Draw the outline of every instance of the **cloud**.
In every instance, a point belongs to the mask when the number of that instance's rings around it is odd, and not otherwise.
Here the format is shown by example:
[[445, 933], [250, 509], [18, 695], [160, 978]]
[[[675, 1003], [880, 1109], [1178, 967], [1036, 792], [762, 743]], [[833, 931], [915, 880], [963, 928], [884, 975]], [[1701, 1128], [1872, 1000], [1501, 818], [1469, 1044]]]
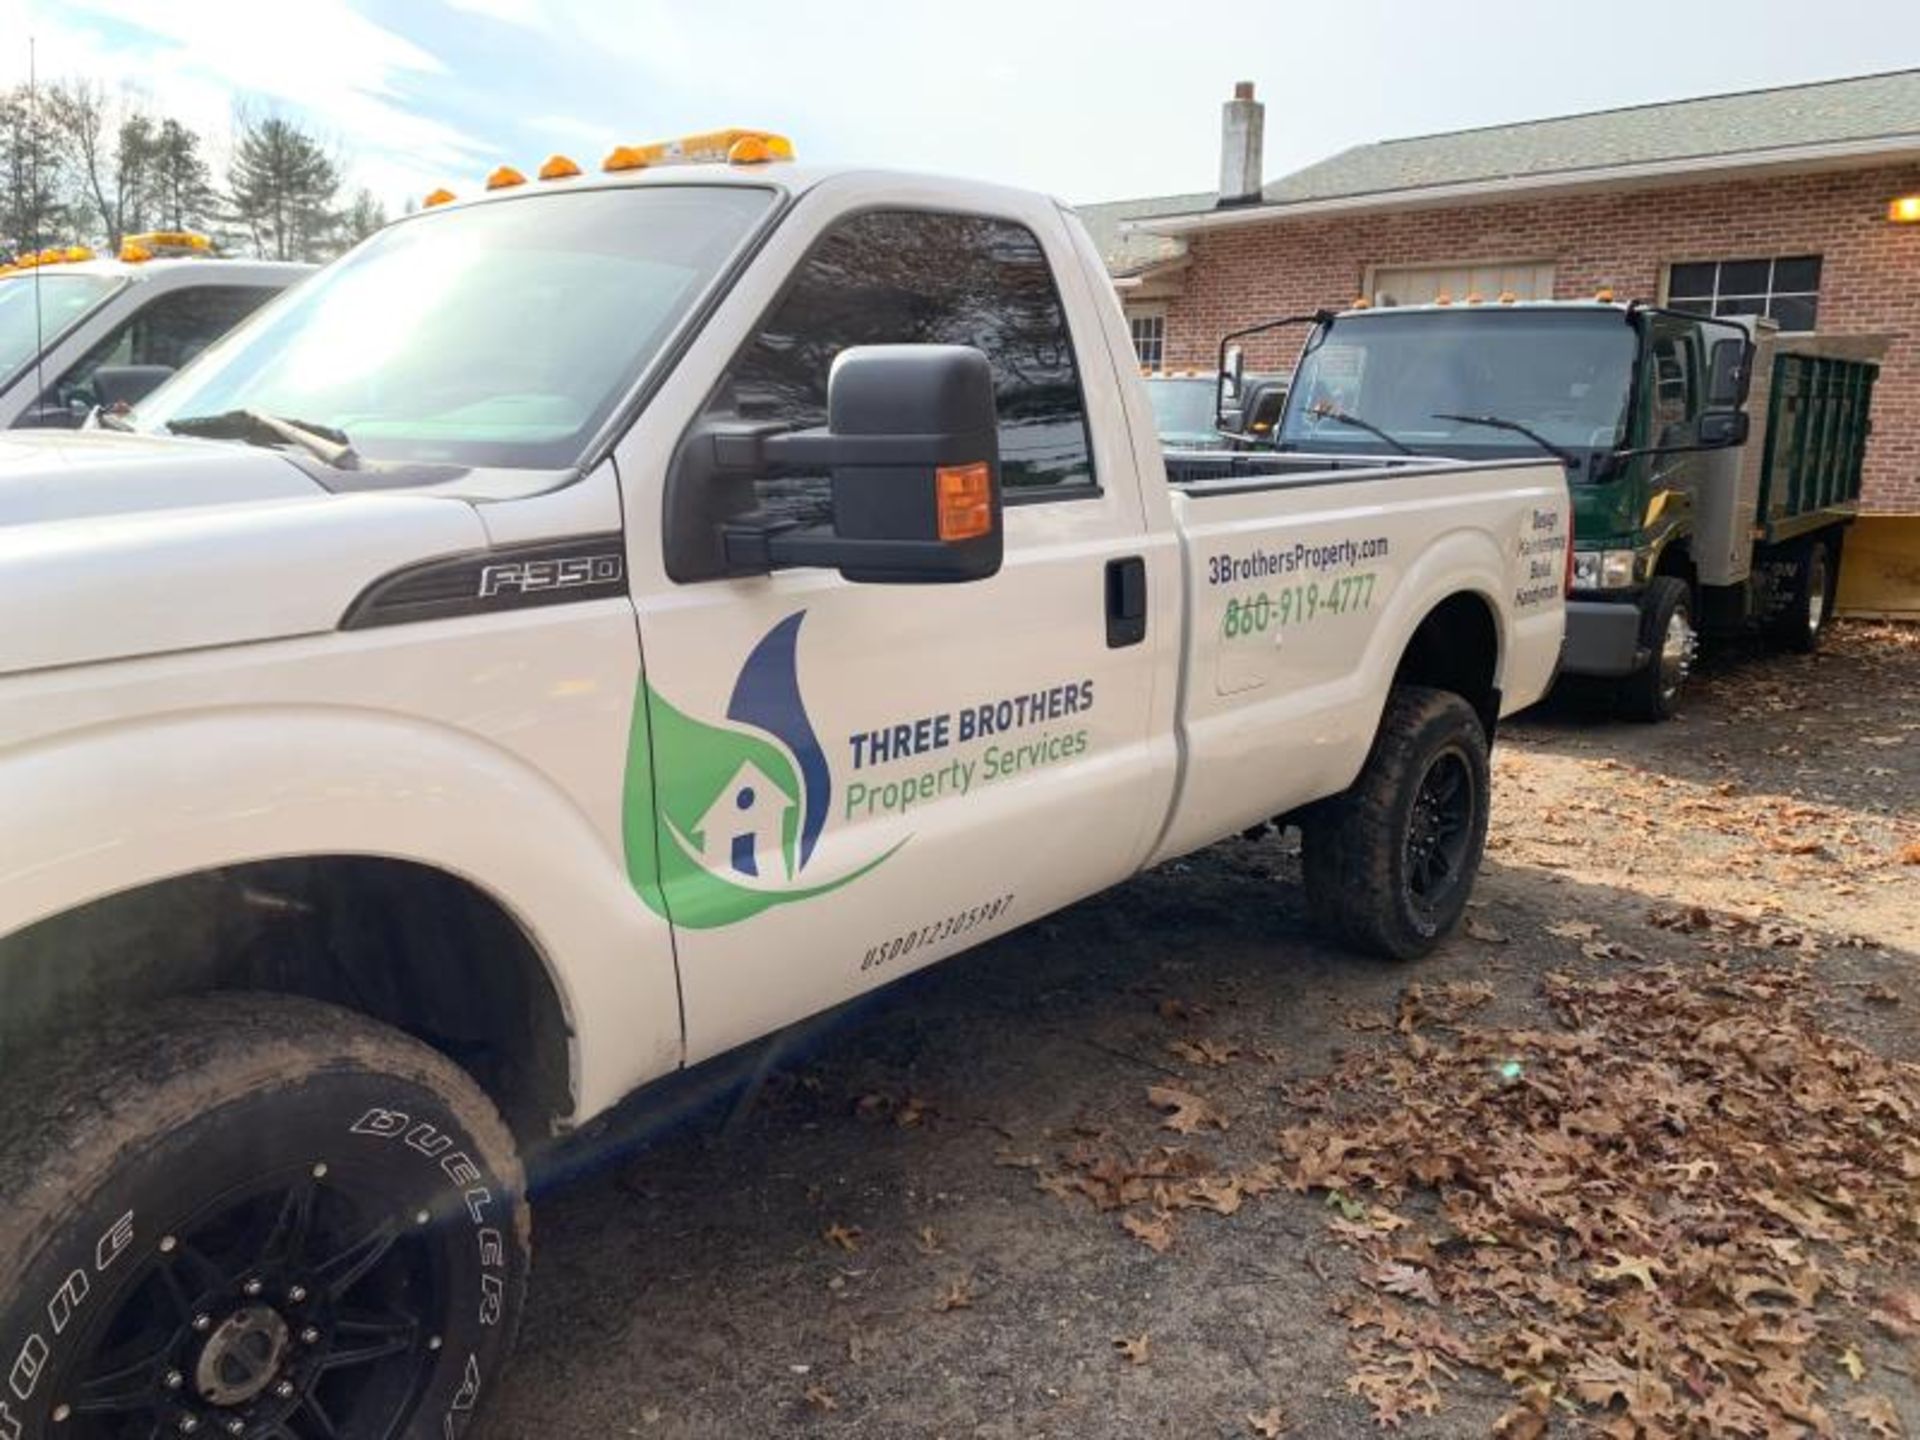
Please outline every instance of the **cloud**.
[[42, 79], [81, 76], [147, 97], [154, 107], [178, 115], [206, 135], [216, 157], [224, 156], [236, 113], [288, 112], [338, 152], [352, 184], [366, 184], [391, 204], [440, 182], [444, 176], [475, 171], [491, 150], [426, 110], [421, 98], [448, 81], [446, 64], [420, 45], [358, 12], [345, 0], [303, 0], [298, 12], [259, 0], [196, 0], [188, 5], [141, 3], [137, 0], [67, 0], [56, 9], [0, 0], [0, 33], [36, 35]]

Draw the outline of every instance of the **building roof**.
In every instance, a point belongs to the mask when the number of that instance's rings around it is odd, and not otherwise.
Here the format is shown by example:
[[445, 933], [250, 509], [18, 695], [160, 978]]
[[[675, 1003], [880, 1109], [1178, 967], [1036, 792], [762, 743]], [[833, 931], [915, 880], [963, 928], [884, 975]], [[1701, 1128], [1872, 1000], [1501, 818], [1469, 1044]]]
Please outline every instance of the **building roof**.
[[1110, 274], [1117, 278], [1138, 274], [1181, 257], [1185, 252], [1184, 241], [1146, 231], [1123, 229], [1123, 222], [1211, 209], [1216, 201], [1215, 191], [1114, 201], [1075, 207]]
[[1494, 198], [1501, 196], [1784, 169], [1901, 161], [1920, 156], [1920, 69], [1658, 103], [1358, 145], [1265, 185], [1258, 204], [1219, 208], [1210, 203], [1140, 212], [1126, 220], [1144, 220], [1167, 239], [1184, 232], [1312, 214]]
[[1893, 73], [1652, 104], [1356, 146], [1264, 186], [1265, 203], [1280, 204], [1532, 175], [1562, 174], [1676, 160], [1751, 156], [1754, 152], [1901, 136], [1920, 138], [1920, 69]]

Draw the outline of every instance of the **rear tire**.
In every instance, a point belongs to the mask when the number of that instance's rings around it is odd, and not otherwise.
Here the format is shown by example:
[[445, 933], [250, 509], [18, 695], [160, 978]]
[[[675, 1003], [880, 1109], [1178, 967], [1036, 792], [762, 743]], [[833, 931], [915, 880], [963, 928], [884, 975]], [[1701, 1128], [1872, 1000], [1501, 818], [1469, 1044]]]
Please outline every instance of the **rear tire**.
[[1681, 696], [1690, 676], [1698, 642], [1693, 622], [1691, 592], [1686, 582], [1673, 576], [1656, 576], [1649, 584], [1641, 603], [1640, 645], [1649, 656], [1642, 668], [1620, 682], [1618, 697], [1620, 709], [1630, 718], [1651, 723], [1667, 721], [1677, 713]]
[[442, 1056], [399, 1033], [333, 1006], [280, 997], [226, 995], [162, 1006], [141, 1019], [107, 1025], [7, 1077], [8, 1104], [0, 1120], [0, 1363], [10, 1367], [12, 1415], [0, 1410], [0, 1434], [85, 1439], [133, 1434], [381, 1436], [417, 1440], [462, 1434], [504, 1367], [522, 1306], [529, 1258], [529, 1222], [519, 1164], [505, 1126], [476, 1084]]
[[1400, 686], [1391, 693], [1365, 767], [1350, 790], [1313, 806], [1303, 819], [1303, 871], [1310, 912], [1323, 930], [1345, 945], [1389, 959], [1409, 960], [1431, 952], [1461, 919], [1483, 855], [1489, 815], [1488, 743], [1478, 715], [1460, 695], [1425, 687]]
[[1810, 653], [1817, 650], [1831, 614], [1836, 566], [1831, 543], [1823, 537], [1815, 537], [1806, 546], [1798, 562], [1793, 596], [1788, 605], [1773, 621], [1772, 634], [1776, 643], [1794, 653]]

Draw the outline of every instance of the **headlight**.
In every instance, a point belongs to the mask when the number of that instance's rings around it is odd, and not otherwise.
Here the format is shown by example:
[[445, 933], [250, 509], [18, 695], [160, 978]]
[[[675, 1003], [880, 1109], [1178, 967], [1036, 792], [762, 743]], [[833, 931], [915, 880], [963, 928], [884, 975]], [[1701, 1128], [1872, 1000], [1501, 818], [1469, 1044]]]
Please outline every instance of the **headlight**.
[[1572, 588], [1579, 590], [1625, 589], [1633, 586], [1635, 573], [1635, 553], [1630, 550], [1575, 550]]

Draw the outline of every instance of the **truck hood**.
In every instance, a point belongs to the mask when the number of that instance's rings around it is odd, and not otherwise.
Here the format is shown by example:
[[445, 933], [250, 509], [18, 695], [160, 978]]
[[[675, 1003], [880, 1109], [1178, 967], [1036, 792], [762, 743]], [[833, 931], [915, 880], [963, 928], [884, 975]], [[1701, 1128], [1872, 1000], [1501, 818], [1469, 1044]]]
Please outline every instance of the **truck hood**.
[[26, 431], [0, 436], [0, 527], [324, 494], [323, 488], [277, 451], [239, 444], [110, 432]]
[[473, 505], [460, 498], [401, 491], [332, 494], [275, 451], [240, 445], [89, 432], [0, 443], [0, 675], [324, 633], [334, 630], [358, 595], [376, 581], [419, 561], [486, 548], [488, 535]]

